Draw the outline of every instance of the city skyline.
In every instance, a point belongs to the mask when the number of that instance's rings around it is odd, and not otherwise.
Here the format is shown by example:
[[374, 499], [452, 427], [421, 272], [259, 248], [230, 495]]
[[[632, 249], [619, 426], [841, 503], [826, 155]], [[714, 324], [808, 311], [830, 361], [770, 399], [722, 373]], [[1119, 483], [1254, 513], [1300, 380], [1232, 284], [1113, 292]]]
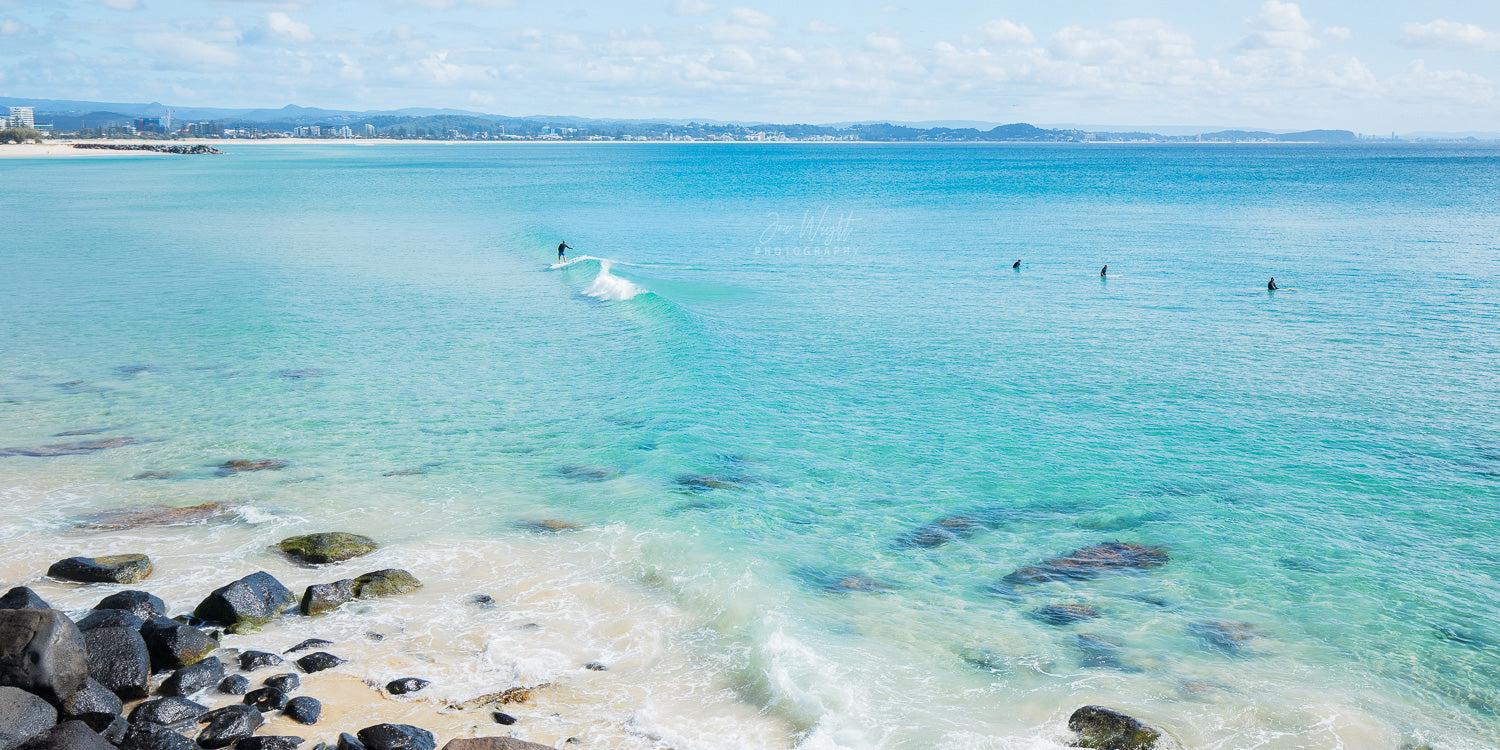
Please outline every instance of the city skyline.
[[543, 6], [526, 0], [391, 0], [364, 8], [341, 0], [66, 0], [38, 6], [0, 0], [0, 93], [10, 97], [179, 102], [226, 108], [296, 104], [347, 110], [429, 107], [518, 115], [555, 114], [599, 118], [798, 122], [962, 120], [1133, 126], [1205, 125], [1276, 129], [1347, 128], [1364, 132], [1493, 130], [1500, 103], [1495, 84], [1500, 46], [1500, 9], [1477, 3], [1233, 1], [1207, 6], [1200, 3], [1081, 0], [1064, 5], [944, 4], [916, 8], [880, 3], [714, 2], [675, 0], [606, 7]]

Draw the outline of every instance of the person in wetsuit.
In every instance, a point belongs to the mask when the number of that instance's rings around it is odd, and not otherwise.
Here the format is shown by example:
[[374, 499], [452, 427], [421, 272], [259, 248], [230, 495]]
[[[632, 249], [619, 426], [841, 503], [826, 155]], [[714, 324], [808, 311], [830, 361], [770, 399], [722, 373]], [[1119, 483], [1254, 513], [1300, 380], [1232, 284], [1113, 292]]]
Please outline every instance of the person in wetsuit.
[[1016, 260], [1012, 267], [1013, 269], [1018, 270], [1019, 270], [1021, 266], [1021, 262], [1018, 258], [1018, 260]]
[[566, 262], [565, 250], [570, 249], [574, 249], [569, 246], [564, 242], [560, 243], [557, 250], [558, 254], [558, 262]]
[[1108, 266], [1106, 263], [1103, 267], [1100, 272], [1100, 277], [1107, 277]]
[[1267, 288], [1270, 292], [1279, 289], [1273, 276], [1268, 283]]

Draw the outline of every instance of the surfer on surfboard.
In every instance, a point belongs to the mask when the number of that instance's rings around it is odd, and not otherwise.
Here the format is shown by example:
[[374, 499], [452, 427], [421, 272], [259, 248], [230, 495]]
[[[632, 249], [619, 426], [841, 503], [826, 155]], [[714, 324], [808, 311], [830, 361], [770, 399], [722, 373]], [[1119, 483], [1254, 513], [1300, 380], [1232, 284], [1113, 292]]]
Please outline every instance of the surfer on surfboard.
[[1099, 275], [1102, 277], [1107, 277], [1108, 266], [1106, 263], [1101, 270]]
[[1018, 270], [1019, 270], [1021, 266], [1021, 262], [1018, 258], [1018, 260], [1016, 260], [1012, 267], [1013, 269]]
[[568, 249], [575, 249], [567, 245], [565, 241], [560, 243], [557, 250], [558, 254], [558, 263], [565, 263], [566, 261], [565, 251]]
[[1279, 289], [1273, 276], [1269, 281], [1267, 287], [1268, 291], [1275, 291]]

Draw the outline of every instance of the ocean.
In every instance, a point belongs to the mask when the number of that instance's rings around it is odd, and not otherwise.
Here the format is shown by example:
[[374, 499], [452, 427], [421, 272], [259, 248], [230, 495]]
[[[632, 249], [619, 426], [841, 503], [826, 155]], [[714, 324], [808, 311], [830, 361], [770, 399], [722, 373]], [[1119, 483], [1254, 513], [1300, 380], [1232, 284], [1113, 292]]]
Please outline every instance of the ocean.
[[[30, 585], [59, 606], [85, 610], [110, 587], [76, 587], [43, 578], [48, 563], [67, 555], [146, 551], [157, 563], [150, 587], [180, 611], [236, 576], [267, 569], [294, 588], [382, 567], [404, 567], [428, 584], [417, 594], [280, 623], [231, 645], [285, 645], [316, 634], [347, 644], [351, 679], [431, 678], [431, 692], [345, 712], [351, 722], [517, 686], [547, 684], [514, 728], [524, 738], [611, 748], [1056, 748], [1067, 742], [1066, 717], [1080, 705], [1104, 704], [1145, 720], [1190, 748], [1490, 748], [1500, 743], [1500, 147], [1484, 145], [772, 144], [226, 144], [224, 156], [10, 160], [0, 163], [0, 449], [133, 437], [129, 444], [67, 456], [0, 456], [0, 586]], [[1031, 583], [1008, 574], [1107, 541], [1159, 547], [1166, 564]], [[284, 536], [323, 530], [364, 532], [383, 543], [377, 555], [319, 571], [296, 567], [269, 547]], [[103, 510], [206, 504], [226, 509], [203, 524], [97, 530], [86, 521]], [[286, 460], [286, 468], [221, 476], [225, 460]]]

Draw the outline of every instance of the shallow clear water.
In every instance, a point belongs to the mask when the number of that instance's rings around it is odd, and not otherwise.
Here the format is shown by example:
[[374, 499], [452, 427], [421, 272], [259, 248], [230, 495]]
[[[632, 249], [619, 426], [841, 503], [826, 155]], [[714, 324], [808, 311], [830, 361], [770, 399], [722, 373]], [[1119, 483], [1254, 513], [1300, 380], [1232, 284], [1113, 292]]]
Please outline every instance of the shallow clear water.
[[[492, 544], [621, 595], [586, 595], [551, 614], [585, 643], [595, 617], [626, 656], [622, 677], [681, 697], [722, 691], [802, 747], [1052, 747], [1073, 707], [1102, 702], [1154, 722], [1189, 747], [1488, 747], [1500, 742], [1500, 585], [1500, 149], [1441, 146], [392, 145], [376, 147], [231, 144], [222, 158], [6, 160], [0, 206], [0, 448], [125, 435], [157, 441], [74, 457], [0, 457], [1, 544], [37, 558], [92, 549], [77, 516], [107, 507], [231, 500], [245, 506], [236, 529], [179, 528], [151, 543], [192, 538], [191, 551], [248, 570], [277, 564], [264, 547], [290, 532], [345, 526], [378, 536], [455, 601], [503, 572], [472, 562], [445, 570], [446, 552]], [[996, 585], [1009, 571], [1083, 546], [1114, 540], [1164, 545], [1172, 560], [1158, 570], [1011, 589]], [[763, 746], [765, 727], [705, 740], [663, 726], [693, 724], [695, 708], [657, 708], [644, 746]], [[933, 547], [902, 545], [903, 534], [956, 513], [983, 521], [973, 535]], [[1102, 618], [1058, 627], [1028, 616], [1037, 606], [1089, 604]], [[284, 471], [217, 477], [218, 462], [266, 456], [293, 462]], [[564, 518], [584, 530], [540, 538], [517, 521]], [[453, 669], [450, 694], [500, 678]], [[553, 247], [564, 238], [586, 258], [555, 269]], [[506, 605], [519, 623], [546, 599], [520, 597]], [[453, 627], [484, 630], [485, 622], [454, 605]], [[187, 598], [214, 586], [165, 573]], [[96, 437], [50, 437], [81, 428], [115, 428]], [[147, 469], [175, 472], [168, 480], [129, 480]], [[54, 593], [85, 607], [99, 592]]]

